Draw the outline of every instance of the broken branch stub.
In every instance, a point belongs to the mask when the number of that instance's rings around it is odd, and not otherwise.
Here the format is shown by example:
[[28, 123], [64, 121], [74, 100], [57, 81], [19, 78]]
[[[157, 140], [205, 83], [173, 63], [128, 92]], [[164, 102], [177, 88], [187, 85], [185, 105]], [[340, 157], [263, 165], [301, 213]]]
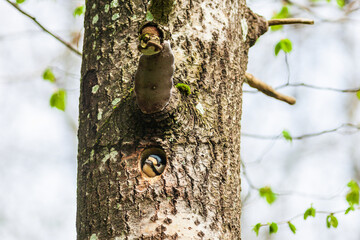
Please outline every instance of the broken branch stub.
[[279, 92], [278, 92], [269, 85], [256, 78], [251, 74], [249, 73], [245, 73], [246, 82], [247, 82], [249, 86], [254, 88], [267, 95], [274, 98], [287, 103], [291, 105], [293, 105], [296, 103], [296, 99], [290, 96], [285, 95]]

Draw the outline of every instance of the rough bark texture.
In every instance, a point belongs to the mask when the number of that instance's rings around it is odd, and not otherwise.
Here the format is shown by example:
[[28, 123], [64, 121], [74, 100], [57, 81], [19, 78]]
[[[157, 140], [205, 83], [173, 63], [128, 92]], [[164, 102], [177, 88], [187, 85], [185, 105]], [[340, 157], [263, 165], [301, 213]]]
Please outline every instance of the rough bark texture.
[[[241, 212], [240, 191], [240, 129], [242, 88], [247, 62], [247, 54], [250, 44], [267, 29], [266, 23], [246, 8], [244, 0], [177, 0], [171, 14], [159, 21], [171, 35], [169, 39], [175, 56], [174, 84], [184, 83], [190, 86], [192, 94], [187, 96], [174, 87], [169, 105], [162, 112], [150, 115], [143, 114], [136, 104], [133, 88], [135, 75], [140, 54], [137, 50], [137, 34], [147, 12], [147, 2], [139, 0], [113, 1], [88, 0], [86, 4], [85, 29], [81, 87], [78, 168], [78, 197], [77, 226], [78, 240], [139, 239], [240, 239], [240, 216]], [[149, 147], [159, 147], [166, 152], [167, 165], [163, 175], [149, 179], [140, 171], [140, 152]]]

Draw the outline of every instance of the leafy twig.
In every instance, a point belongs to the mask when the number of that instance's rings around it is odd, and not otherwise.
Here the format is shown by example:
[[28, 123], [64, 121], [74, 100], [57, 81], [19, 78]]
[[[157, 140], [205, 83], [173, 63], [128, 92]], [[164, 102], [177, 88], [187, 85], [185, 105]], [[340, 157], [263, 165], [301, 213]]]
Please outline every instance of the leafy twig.
[[[328, 196], [319, 195], [308, 193], [292, 191], [280, 192], [272, 192], [277, 196], [289, 196], [293, 195], [299, 196], [305, 198], [309, 198], [319, 200], [330, 200], [335, 198], [341, 196], [341, 193], [345, 190], [346, 186], [339, 191]], [[246, 165], [243, 162], [241, 163], [242, 167], [242, 173], [248, 184], [250, 188], [256, 191], [260, 191], [258, 190], [262, 189], [254, 185], [251, 179], [247, 173], [246, 169]]]
[[44, 31], [49, 34], [64, 45], [69, 49], [78, 55], [81, 56], [82, 54], [69, 43], [65, 41], [61, 38], [55, 34], [51, 32], [40, 23], [36, 20], [37, 19], [21, 9], [17, 4], [12, 2], [9, 0], [4, 0], [6, 1], [19, 11], [21, 13], [29, 18], [34, 22]]
[[[304, 216], [304, 213], [300, 213], [292, 217], [287, 220], [285, 220], [277, 222], [278, 225], [285, 224], [286, 224], [296, 219]], [[333, 215], [341, 213], [345, 213], [348, 209], [344, 210], [340, 210], [332, 212], [328, 211], [316, 211], [317, 214], [320, 214]], [[269, 226], [269, 223], [264, 223], [259, 225], [262, 227], [267, 226]], [[356, 209], [360, 210], [360, 207], [358, 207], [354, 209]]]
[[[360, 126], [350, 123], [345, 123], [333, 129], [327, 130], [326, 130], [319, 132], [301, 135], [293, 137], [291, 138], [294, 140], [300, 140], [305, 138], [314, 137], [329, 133], [338, 131], [339, 130], [346, 127], [352, 128], [358, 130], [360, 130]], [[272, 140], [277, 139], [279, 135], [268, 136], [242, 132], [242, 136], [246, 137], [257, 138], [257, 139]]]

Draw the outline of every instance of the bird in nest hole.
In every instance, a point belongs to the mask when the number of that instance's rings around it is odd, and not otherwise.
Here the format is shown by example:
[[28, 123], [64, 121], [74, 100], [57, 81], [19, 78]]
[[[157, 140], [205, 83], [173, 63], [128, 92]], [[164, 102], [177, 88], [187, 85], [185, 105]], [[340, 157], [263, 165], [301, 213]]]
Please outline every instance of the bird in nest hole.
[[158, 176], [162, 174], [165, 168], [165, 163], [161, 157], [157, 155], [149, 155], [145, 160], [142, 167], [143, 172], [149, 177], [153, 177]]

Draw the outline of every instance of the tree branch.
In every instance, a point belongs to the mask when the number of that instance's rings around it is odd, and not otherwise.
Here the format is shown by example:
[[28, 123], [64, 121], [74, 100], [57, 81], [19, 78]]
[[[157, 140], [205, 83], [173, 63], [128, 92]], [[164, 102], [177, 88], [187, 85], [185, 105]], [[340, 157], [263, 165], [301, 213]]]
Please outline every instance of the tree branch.
[[298, 3], [294, 2], [290, 0], [284, 0], [284, 2], [290, 5], [294, 5], [295, 6], [299, 9], [303, 10], [311, 14], [315, 15], [313, 10], [310, 8], [304, 5], [302, 5]]
[[314, 20], [307, 19], [301, 18], [285, 18], [283, 19], [274, 19], [268, 20], [268, 25], [271, 26], [277, 25], [294, 24], [307, 24], [312, 25], [314, 24]]
[[[329, 133], [338, 131], [339, 130], [346, 127], [352, 128], [358, 130], [360, 130], [360, 126], [350, 123], [346, 123], [341, 125], [340, 126], [333, 129], [327, 130], [326, 130], [319, 132], [301, 135], [300, 136], [292, 137], [293, 140], [300, 140], [306, 138], [318, 136]], [[243, 131], [242, 136], [261, 139], [267, 140], [267, 139], [271, 140], [276, 139], [280, 136], [279, 135], [269, 136], [253, 134], [249, 133], [244, 133]]]
[[281, 89], [287, 87], [303, 87], [315, 89], [320, 90], [334, 91], [337, 92], [351, 93], [360, 91], [360, 88], [348, 89], [340, 89], [328, 87], [323, 87], [309, 84], [303, 83], [286, 83], [288, 84], [281, 85], [275, 88], [276, 89]]
[[263, 93], [269, 96], [292, 105], [296, 103], [296, 99], [292, 97], [284, 95], [285, 94], [280, 93], [275, 90], [269, 85], [263, 82], [256, 78], [251, 74], [249, 73], [245, 73], [246, 82], [250, 85], [249, 86], [257, 89]]
[[351, 13], [358, 10], [360, 8], [354, 7], [356, 8], [346, 10], [344, 14], [345, 15], [341, 17], [336, 19], [331, 19], [322, 17], [317, 14], [313, 9], [320, 5], [314, 4], [313, 5], [312, 3], [311, 8], [307, 6], [297, 3], [291, 0], [282, 0], [286, 3], [290, 5], [292, 5], [298, 8], [299, 9], [307, 12], [318, 19], [319, 19], [320, 22], [324, 22], [339, 23], [349, 20], [353, 20], [355, 19], [351, 19], [347, 16]]
[[[300, 218], [304, 216], [304, 213], [300, 213], [292, 217], [287, 220], [285, 220], [277, 222], [278, 225], [286, 224], [298, 218]], [[346, 209], [344, 210], [340, 210], [332, 212], [328, 211], [316, 211], [317, 214], [324, 214], [328, 215], [332, 214], [333, 215], [341, 213], [344, 213], [348, 210]], [[268, 226], [272, 223], [264, 223], [259, 226], [262, 227]], [[355, 210], [360, 210], [360, 207], [356, 207]]]
[[[303, 83], [287, 83], [282, 85], [281, 85], [274, 88], [276, 90], [288, 87], [302, 87], [319, 90], [330, 91], [346, 93], [352, 93], [360, 91], [360, 86], [359, 88], [347, 89], [342, 89], [327, 87], [323, 87], [309, 84]], [[258, 91], [246, 90], [242, 91], [245, 93], [258, 93]]]
[[12, 2], [9, 0], [4, 0], [6, 1], [19, 11], [21, 13], [29, 18], [44, 31], [49, 34], [64, 45], [69, 49], [78, 55], [81, 56], [82, 54], [69, 43], [65, 41], [61, 38], [55, 34], [51, 32], [36, 20], [36, 18], [27, 13], [20, 8], [17, 4]]
[[[346, 186], [341, 189], [337, 191], [334, 193], [326, 195], [321, 195], [303, 192], [291, 191], [278, 192], [274, 191], [272, 192], [277, 196], [285, 197], [288, 196], [296, 196], [305, 198], [309, 198], [319, 200], [331, 200], [335, 198], [343, 196], [341, 194], [343, 193], [346, 188]], [[247, 172], [247, 168], [244, 162], [243, 161], [241, 162], [242, 168], [242, 173], [247, 182], [248, 186], [253, 190], [258, 191], [260, 190], [260, 187], [255, 186], [252, 181]]]
[[327, 196], [318, 195], [309, 193], [292, 191], [282, 192], [275, 193], [276, 195], [281, 196], [294, 196], [294, 195], [299, 197], [315, 199], [320, 200], [331, 200], [338, 197], [341, 197], [341, 193], [345, 190], [346, 187], [343, 188], [334, 193], [330, 194]]

